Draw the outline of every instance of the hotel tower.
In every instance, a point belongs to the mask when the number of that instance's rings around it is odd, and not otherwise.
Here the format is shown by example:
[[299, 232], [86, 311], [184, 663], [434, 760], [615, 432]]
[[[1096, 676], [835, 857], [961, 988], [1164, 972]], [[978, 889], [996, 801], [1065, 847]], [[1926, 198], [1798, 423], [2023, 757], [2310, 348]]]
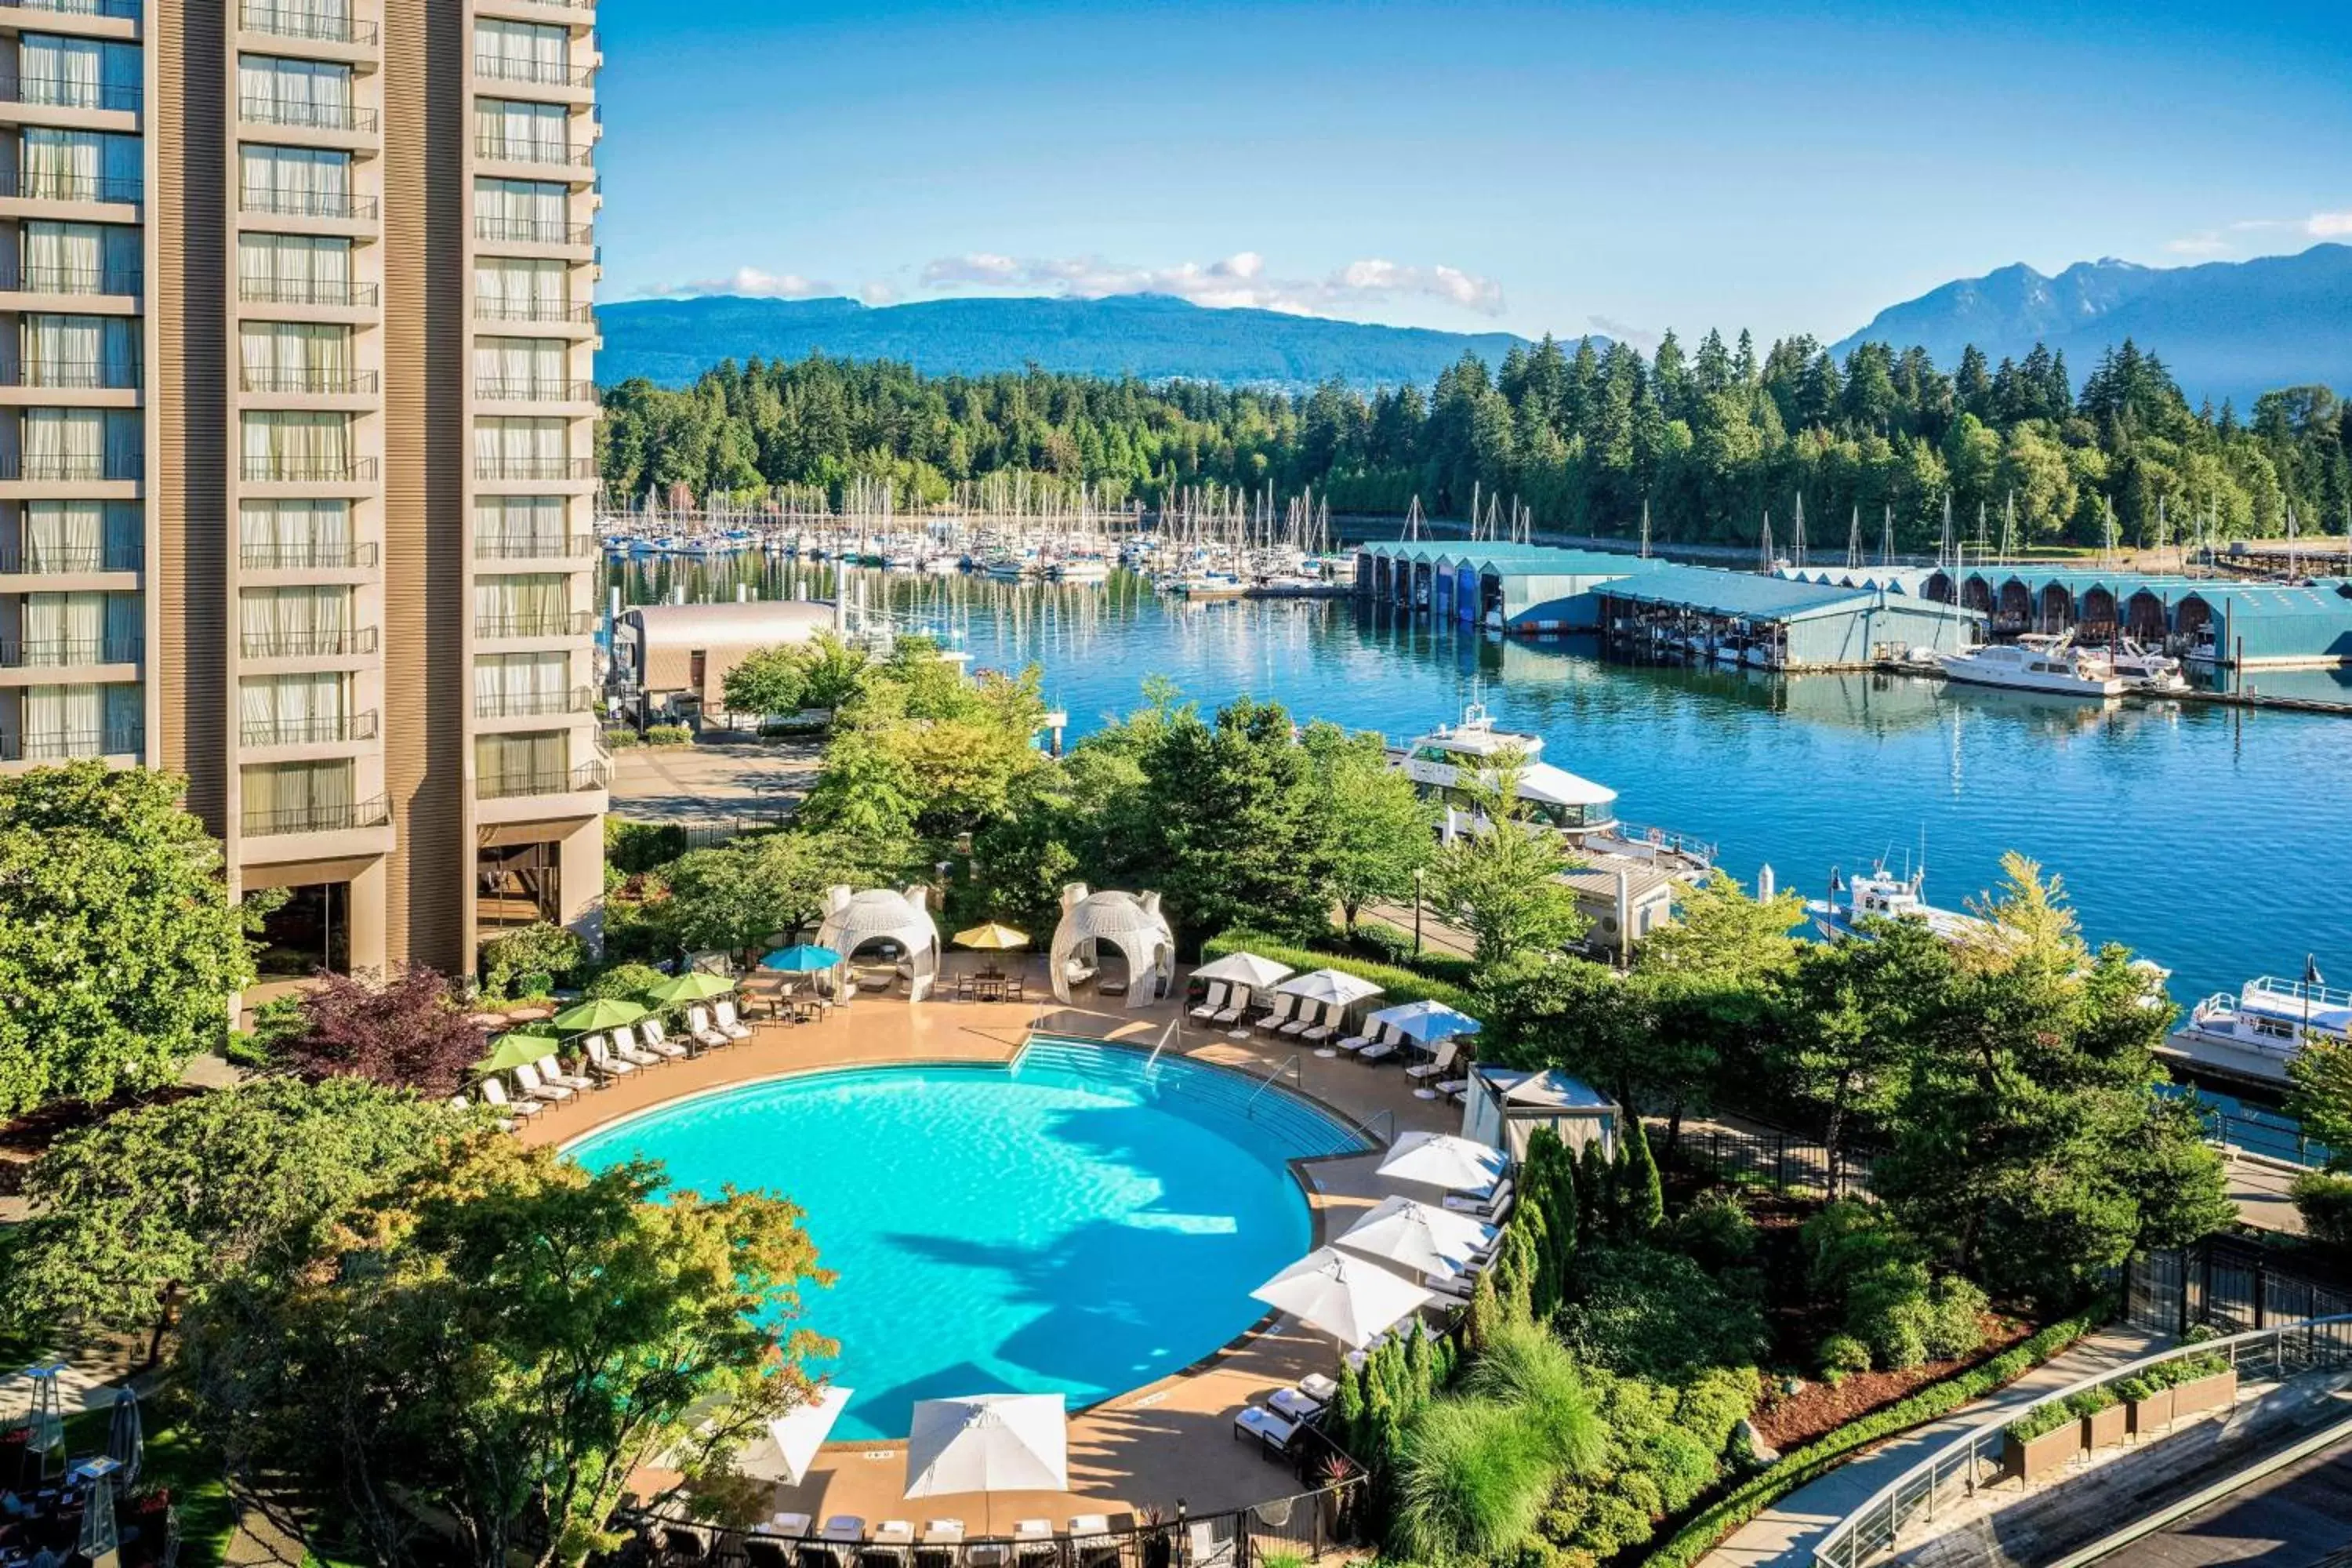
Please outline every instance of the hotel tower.
[[606, 778], [593, 687], [593, 313], [597, 41], [587, 0], [0, 0], [0, 769], [90, 756], [186, 773], [190, 805], [223, 840], [235, 888], [288, 889], [269, 924], [266, 974], [415, 963], [469, 971], [480, 938], [541, 918], [588, 928], [600, 903]]

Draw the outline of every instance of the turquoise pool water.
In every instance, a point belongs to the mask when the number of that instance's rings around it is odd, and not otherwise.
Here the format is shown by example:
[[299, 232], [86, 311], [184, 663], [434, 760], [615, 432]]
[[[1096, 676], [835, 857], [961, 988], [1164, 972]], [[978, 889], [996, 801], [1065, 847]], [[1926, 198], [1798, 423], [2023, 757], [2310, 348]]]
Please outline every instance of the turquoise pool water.
[[808, 1074], [704, 1096], [640, 1116], [575, 1143], [569, 1152], [593, 1167], [639, 1155], [663, 1161], [676, 1184], [711, 1193], [726, 1183], [776, 1191], [801, 1205], [822, 1264], [839, 1275], [832, 1289], [810, 1291], [803, 1321], [841, 1343], [838, 1360], [822, 1368], [856, 1392], [834, 1434], [843, 1439], [903, 1437], [914, 1400], [989, 1391], [1063, 1392], [1074, 1409], [1181, 1369], [1248, 1329], [1265, 1310], [1247, 1292], [1312, 1245], [1307, 1209], [1286, 1161], [1360, 1149], [1357, 1134], [1304, 1100], [1213, 1068], [1113, 1047], [1038, 1037], [1012, 1066], [890, 1066]]

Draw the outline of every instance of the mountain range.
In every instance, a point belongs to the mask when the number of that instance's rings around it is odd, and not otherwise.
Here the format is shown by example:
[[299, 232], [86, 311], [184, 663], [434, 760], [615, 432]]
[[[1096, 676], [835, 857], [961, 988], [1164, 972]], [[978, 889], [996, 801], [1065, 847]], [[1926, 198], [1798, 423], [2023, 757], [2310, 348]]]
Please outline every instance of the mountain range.
[[[870, 308], [849, 299], [796, 300], [733, 297], [639, 300], [604, 305], [597, 378], [607, 385], [636, 375], [678, 386], [724, 358], [797, 359], [819, 351], [839, 358], [901, 360], [931, 374], [986, 374], [1035, 363], [1050, 371], [1302, 389], [1334, 377], [1358, 388], [1428, 383], [1467, 351], [1496, 363], [1521, 337], [1383, 326], [1256, 310], [1204, 308], [1172, 297], [1140, 295], [1096, 299], [968, 298]], [[1923, 345], [1948, 372], [1973, 342], [1993, 361], [2024, 356], [2038, 341], [2064, 353], [2077, 385], [2104, 350], [2129, 337], [2164, 361], [2192, 401], [2233, 399], [2242, 411], [2263, 390], [2315, 382], [2352, 391], [2352, 247], [2323, 243], [2300, 254], [2159, 269], [2113, 259], [2074, 264], [2051, 278], [2021, 263], [1948, 284], [1885, 310], [1832, 350], [1841, 356], [1862, 340]]]

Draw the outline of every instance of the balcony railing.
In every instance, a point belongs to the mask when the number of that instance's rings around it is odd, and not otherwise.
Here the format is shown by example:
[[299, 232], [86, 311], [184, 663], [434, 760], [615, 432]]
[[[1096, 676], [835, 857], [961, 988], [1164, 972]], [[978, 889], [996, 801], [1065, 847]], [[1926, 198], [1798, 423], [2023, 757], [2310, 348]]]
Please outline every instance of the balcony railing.
[[553, 692], [478, 693], [474, 706], [477, 719], [554, 716], [594, 711], [594, 695], [591, 688], [583, 686]]
[[377, 202], [342, 191], [292, 191], [247, 186], [240, 188], [240, 211], [274, 216], [373, 221], [378, 210]]
[[594, 325], [593, 306], [590, 304], [482, 300], [478, 298], [474, 315], [478, 321], [530, 322], [534, 323]]
[[268, 811], [246, 811], [242, 817], [242, 831], [248, 836], [267, 836], [294, 833], [324, 832], [387, 826], [390, 821], [388, 798], [381, 795], [367, 801], [338, 805], [320, 805]]
[[250, 543], [240, 546], [240, 566], [249, 570], [284, 570], [373, 568], [378, 563], [378, 547], [373, 542], [342, 542]]
[[597, 398], [593, 381], [529, 377], [517, 378], [484, 377], [476, 379], [475, 395], [478, 400], [504, 402], [593, 403]]
[[0, 196], [63, 202], [136, 204], [143, 198], [143, 184], [139, 178], [85, 174], [70, 171], [20, 168], [16, 170], [0, 170]]
[[258, 125], [372, 133], [377, 130], [378, 121], [374, 110], [346, 103], [320, 103], [270, 97], [240, 97], [238, 112], [241, 122]]
[[594, 459], [564, 458], [477, 458], [475, 466], [476, 479], [486, 481], [535, 481], [594, 479], [597, 476]]
[[477, 159], [547, 167], [586, 168], [593, 167], [593, 147], [573, 147], [560, 142], [478, 134], [476, 139]]
[[0, 84], [0, 100], [47, 107], [134, 111], [142, 106], [142, 89], [137, 83], [111, 83], [71, 78], [20, 76], [12, 83]]
[[561, 220], [477, 216], [477, 238], [496, 242], [585, 246], [593, 243], [593, 225], [569, 223]]
[[0, 384], [27, 388], [69, 390], [135, 390], [141, 384], [138, 363], [129, 360], [95, 362], [18, 359], [16, 363], [0, 365]]
[[373, 395], [378, 390], [379, 377], [374, 371], [303, 367], [247, 367], [240, 369], [241, 388], [247, 393], [282, 394]]
[[496, 799], [555, 795], [610, 788], [610, 771], [602, 762], [589, 762], [566, 770], [486, 775], [478, 779], [477, 795], [478, 799]]
[[47, 668], [139, 663], [143, 645], [138, 637], [44, 639], [0, 638], [0, 668]]
[[143, 543], [134, 540], [119, 541], [110, 544], [52, 544], [28, 549], [21, 540], [0, 540], [0, 574], [50, 574], [140, 571], [143, 558]]
[[240, 277], [238, 288], [239, 297], [243, 302], [374, 309], [380, 296], [377, 285], [343, 279], [282, 279], [265, 277]]
[[98, 268], [68, 268], [47, 264], [26, 264], [15, 256], [0, 252], [0, 290], [63, 295], [136, 295], [141, 290], [142, 272], [137, 267]]
[[102, 731], [36, 732], [18, 736], [0, 736], [0, 762], [37, 762], [142, 753], [144, 747], [143, 726], [133, 724]]
[[379, 462], [373, 458], [329, 458], [276, 456], [241, 458], [240, 473], [246, 481], [288, 483], [360, 483], [376, 480]]
[[119, 453], [111, 463], [102, 453], [28, 454], [0, 452], [0, 479], [49, 482], [135, 482], [143, 477], [143, 452]]
[[474, 557], [481, 561], [530, 559], [584, 558], [593, 552], [593, 540], [590, 535], [506, 534], [493, 532], [476, 535]]
[[351, 657], [373, 653], [377, 645], [376, 629], [373, 626], [329, 630], [325, 629], [240, 633], [240, 650], [243, 657], [256, 658]]
[[362, 742], [376, 738], [379, 715], [371, 710], [362, 713], [300, 719], [247, 721], [240, 725], [240, 742], [248, 748]]
[[557, 62], [495, 55], [477, 54], [474, 72], [478, 79], [506, 82], [519, 82], [547, 86], [570, 87], [586, 86], [593, 73], [592, 68]]
[[593, 632], [598, 616], [593, 611], [536, 615], [476, 617], [474, 630], [477, 639], [488, 640], [584, 636]]
[[374, 24], [357, 21], [348, 15], [321, 14], [311, 10], [280, 9], [264, 5], [246, 5], [240, 10], [240, 26], [244, 30], [307, 40], [373, 46], [378, 38]]
[[597, 0], [522, 0], [522, 3], [551, 9], [593, 10]]
[[139, 0], [8, 0], [26, 10], [42, 11], [61, 15], [105, 17], [118, 19], [135, 19], [141, 15]]

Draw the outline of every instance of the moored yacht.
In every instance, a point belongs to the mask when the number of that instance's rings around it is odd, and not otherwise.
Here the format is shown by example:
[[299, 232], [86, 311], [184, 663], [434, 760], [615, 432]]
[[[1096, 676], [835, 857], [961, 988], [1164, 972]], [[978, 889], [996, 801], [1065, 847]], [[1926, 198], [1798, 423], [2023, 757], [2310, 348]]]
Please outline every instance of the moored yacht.
[[2198, 1004], [2160, 1048], [2165, 1055], [2214, 1073], [2273, 1084], [2288, 1082], [2287, 1063], [2310, 1037], [2325, 1037], [2340, 1042], [2352, 1041], [2352, 992], [2324, 985], [2312, 970], [2310, 978], [2298, 981], [2265, 976], [2248, 981], [2235, 996], [2221, 992]]
[[2126, 687], [2106, 655], [2075, 646], [2066, 637], [2028, 637], [2014, 644], [1990, 645], [1940, 656], [1941, 668], [1949, 679], [1971, 684], [2102, 700], [2120, 696]]
[[1950, 941], [1983, 932], [1988, 923], [1975, 916], [1931, 905], [1924, 897], [1925, 868], [1899, 877], [1879, 865], [1868, 875], [1856, 874], [1848, 879], [1832, 871], [1827, 899], [1807, 900], [1806, 913], [1824, 939], [1868, 938], [1864, 921], [1879, 919], [1920, 921], [1939, 937]]
[[1440, 725], [1402, 749], [1391, 748], [1391, 762], [1403, 771], [1424, 796], [1458, 808], [1469, 805], [1468, 781], [1495, 768], [1501, 758], [1515, 755], [1518, 763], [1517, 795], [1536, 820], [1562, 832], [1578, 835], [1605, 831], [1616, 826], [1616, 791], [1541, 762], [1542, 738], [1496, 728], [1483, 703], [1472, 701], [1458, 724]]

